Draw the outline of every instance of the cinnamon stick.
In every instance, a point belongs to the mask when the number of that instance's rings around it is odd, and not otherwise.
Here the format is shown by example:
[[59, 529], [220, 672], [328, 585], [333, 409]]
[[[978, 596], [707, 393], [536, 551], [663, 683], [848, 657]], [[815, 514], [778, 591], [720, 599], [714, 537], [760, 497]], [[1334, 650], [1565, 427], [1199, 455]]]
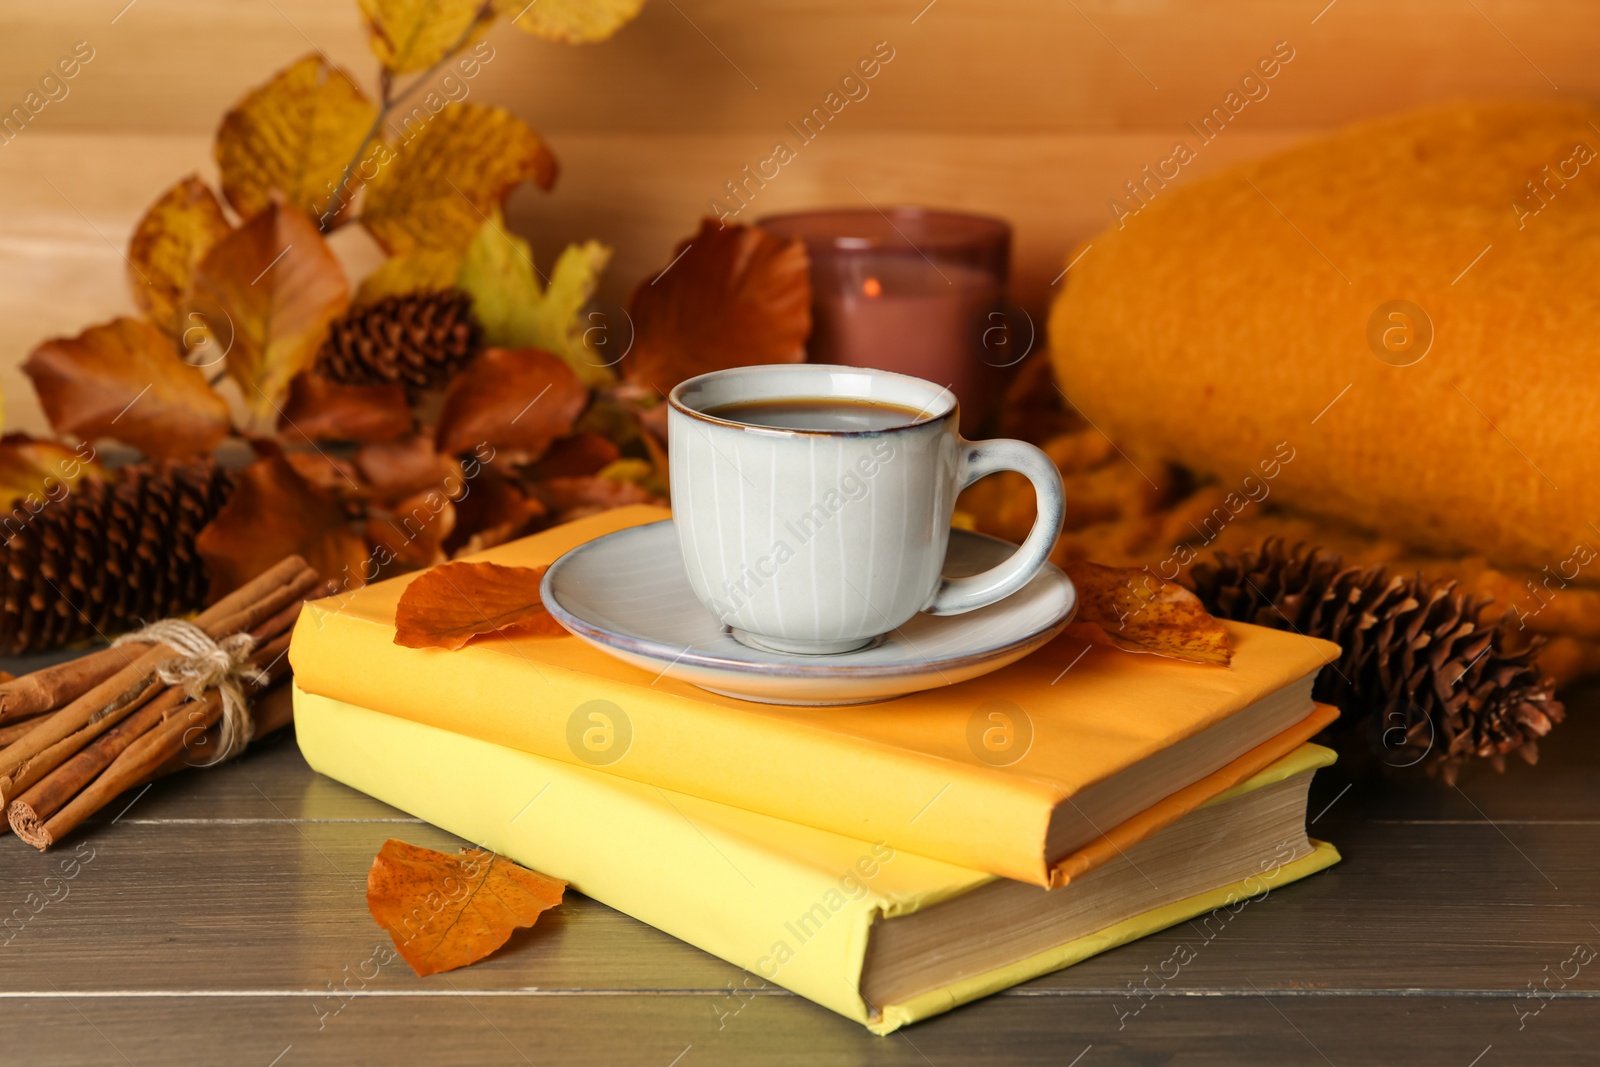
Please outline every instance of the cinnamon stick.
[[[43, 851], [125, 791], [154, 777], [172, 758], [189, 750], [197, 731], [206, 731], [221, 718], [221, 695], [212, 689], [198, 700], [185, 705], [129, 744], [90, 784], [42, 823], [37, 811], [25, 805], [12, 805], [9, 814], [13, 830], [25, 841]], [[269, 675], [266, 686], [287, 674], [287, 664], [282, 654], [287, 648], [292, 634], [288, 632], [260, 647], [256, 656]]]
[[13, 830], [24, 841], [43, 851], [126, 789], [117, 783], [127, 779], [131, 782], [145, 769], [152, 770], [166, 759], [166, 747], [162, 745], [163, 735], [172, 735], [180, 748], [185, 732], [194, 727], [208, 725], [220, 715], [221, 695], [212, 689], [198, 700], [184, 705], [185, 715], [172, 715], [132, 742], [91, 785], [74, 797], [49, 820], [41, 823], [36, 811], [25, 805], [12, 804], [8, 813]]
[[[38, 726], [0, 752], [0, 807], [18, 792], [12, 778], [27, 762], [98, 718], [133, 701], [143, 702], [149, 689], [155, 684], [154, 670], [177, 654], [166, 645], [156, 645], [55, 713], [41, 719]], [[194, 621], [213, 639], [253, 627], [277, 612], [295, 597], [293, 590], [310, 590], [321, 582], [300, 556], [290, 556], [204, 611]]]
[[[181, 687], [170, 686], [140, 708], [117, 714], [121, 721], [111, 721], [110, 715], [48, 749], [13, 777], [14, 787], [22, 793], [6, 809], [8, 820], [13, 814], [25, 821], [47, 818], [66, 803], [140, 737], [171, 716], [187, 698]], [[294, 601], [249, 633], [257, 647], [250, 656], [251, 666], [271, 671], [286, 650], [302, 601]], [[52, 761], [43, 773], [33, 774], [57, 749], [78, 742], [62, 758]], [[99, 738], [80, 740], [82, 734], [98, 727]]]
[[[189, 728], [181, 732], [180, 742], [175, 748], [164, 744], [168, 756], [184, 758], [189, 766], [207, 766], [209, 761], [194, 759], [201, 755], [209, 756], [216, 751], [216, 740], [220, 733], [218, 726], [221, 707], [219, 703], [216, 715], [191, 713], [188, 718]], [[264, 641], [250, 657], [250, 664], [266, 676], [252, 686], [255, 691], [265, 690], [288, 673], [288, 664], [285, 656], [292, 638], [292, 632], [287, 625], [280, 625], [277, 635]], [[128, 783], [124, 788], [130, 788], [156, 776], [152, 771], [150, 775]], [[256, 719], [252, 709], [252, 731], [256, 726]]]
[[41, 715], [34, 715], [16, 722], [12, 722], [0, 727], [0, 749], [6, 747], [38, 725]]
[[48, 817], [63, 806], [134, 741], [170, 714], [187, 699], [178, 687], [170, 687], [153, 700], [88, 744], [23, 793], [9, 806], [8, 815], [14, 821], [20, 812], [24, 819], [40, 820]]
[[217, 618], [209, 625], [201, 626], [214, 638], [255, 630], [272, 617], [283, 612], [290, 612], [290, 622], [297, 617], [300, 605], [327, 585], [317, 572], [302, 564], [303, 569], [280, 587], [271, 590], [260, 598]]
[[124, 646], [106, 648], [84, 656], [32, 672], [0, 684], [0, 722], [10, 722], [31, 717], [53, 709], [69, 702], [131, 662], [149, 648], [147, 644], [129, 644]]
[[[292, 687], [275, 683], [251, 702], [251, 717], [253, 728], [253, 743], [262, 739], [291, 724], [293, 720]], [[198, 741], [188, 743], [166, 760], [151, 776], [152, 780], [193, 768], [195, 764], [195, 753], [203, 749], [215, 750], [219, 735], [218, 726], [212, 725]]]
[[[8, 794], [18, 793], [29, 788], [105, 733], [166, 693], [161, 687], [152, 684], [136, 697], [122, 702], [91, 719], [85, 726], [17, 765], [9, 777], [9, 784], [5, 788]], [[184, 697], [180, 689], [178, 698]]]
[[[184, 698], [181, 691], [169, 690], [176, 698], [163, 700], [165, 692], [158, 699], [156, 687], [152, 686], [138, 696], [108, 709], [77, 731], [17, 765], [10, 775], [6, 793], [22, 801], [31, 787], [42, 784], [51, 772], [86, 751], [96, 740], [131, 717], [135, 725], [99, 750], [115, 756], [135, 738], [166, 717], [166, 710], [157, 712], [153, 717], [142, 714], [152, 701], [169, 710]], [[258, 615], [272, 607], [287, 594], [297, 596], [249, 634], [257, 644], [287, 632], [297, 619], [304, 595], [322, 584], [312, 573], [309, 581], [303, 576], [241, 615]], [[74, 771], [67, 779], [52, 786], [52, 790], [67, 789], [60, 802], [68, 800], [93, 774], [89, 772], [73, 782]], [[106, 765], [92, 758], [74, 765], [79, 769], [94, 766], [94, 774]]]

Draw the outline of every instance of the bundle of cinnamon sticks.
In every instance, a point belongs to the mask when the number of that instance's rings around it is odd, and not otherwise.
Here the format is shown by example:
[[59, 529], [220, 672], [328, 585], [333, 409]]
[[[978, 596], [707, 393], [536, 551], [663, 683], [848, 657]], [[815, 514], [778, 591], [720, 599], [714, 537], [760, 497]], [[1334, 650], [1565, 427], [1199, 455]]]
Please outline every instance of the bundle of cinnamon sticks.
[[[218, 724], [223, 712], [222, 694], [211, 688], [192, 700], [182, 686], [161, 681], [158, 672], [183, 658], [167, 644], [133, 642], [112, 647], [0, 684], [0, 804], [18, 837], [44, 851], [125, 790], [180, 768], [209, 762], [218, 750]], [[303, 601], [325, 594], [323, 579], [299, 556], [291, 556], [211, 606], [191, 621], [215, 642], [240, 633], [251, 637], [245, 693], [263, 690], [288, 673], [286, 650]], [[256, 736], [287, 723], [284, 705], [275, 701], [271, 714], [255, 717]]]

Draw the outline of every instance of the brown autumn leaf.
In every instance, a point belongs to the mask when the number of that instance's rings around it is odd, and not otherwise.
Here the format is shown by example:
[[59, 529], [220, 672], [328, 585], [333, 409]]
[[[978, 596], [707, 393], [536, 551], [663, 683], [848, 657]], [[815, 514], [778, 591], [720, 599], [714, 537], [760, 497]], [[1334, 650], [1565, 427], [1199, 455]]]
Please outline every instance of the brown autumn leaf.
[[723, 226], [708, 217], [694, 237], [679, 245], [665, 271], [636, 287], [629, 303], [636, 336], [633, 349], [625, 363], [627, 376], [667, 394], [678, 382], [699, 374], [737, 366], [802, 361], [810, 323], [809, 259], [800, 240], [784, 240], [757, 229], [740, 225]]
[[646, 424], [639, 437], [645, 448], [655, 479], [663, 493], [670, 492], [670, 466], [665, 436], [659, 436]]
[[1231, 643], [1224, 625], [1208, 614], [1195, 594], [1177, 583], [1165, 581], [1144, 569], [1110, 567], [1084, 561], [1066, 564], [1065, 570], [1077, 589], [1078, 605], [1075, 623], [1095, 623], [1112, 643], [1128, 651], [1145, 652], [1198, 663], [1226, 665], [1231, 661]]
[[343, 271], [314, 224], [297, 207], [275, 202], [218, 243], [203, 261], [196, 275], [196, 295], [212, 301], [231, 322], [233, 341], [227, 353], [227, 372], [238, 384], [248, 406], [262, 421], [278, 413], [278, 402], [296, 376], [311, 365], [331, 321], [346, 308], [349, 290]]
[[444, 563], [448, 557], [442, 546], [454, 531], [456, 520], [456, 504], [440, 489], [428, 489], [396, 502], [388, 515], [369, 514], [365, 527], [366, 540], [376, 549], [375, 559], [391, 558], [407, 568], [422, 568]]
[[291, 380], [288, 394], [279, 413], [278, 433], [315, 441], [341, 441], [374, 442], [390, 440], [408, 432], [414, 424], [402, 384], [350, 385], [336, 383], [308, 369]]
[[305, 452], [293, 451], [284, 453], [284, 458], [305, 481], [317, 489], [335, 498], [360, 498], [365, 488], [360, 479], [360, 473], [349, 460], [332, 456], [319, 450]]
[[513, 636], [527, 635], [566, 636], [566, 632], [542, 604], [539, 586], [546, 568], [509, 567], [485, 562], [453, 562], [427, 570], [408, 585], [397, 602], [395, 643], [405, 647], [459, 649], [478, 635]]
[[524, 868], [486, 849], [463, 850], [454, 856], [391, 839], [383, 844], [368, 873], [367, 901], [373, 918], [390, 935], [399, 953], [419, 976], [460, 968], [484, 958], [505, 944], [515, 929], [532, 926], [543, 912], [560, 904], [567, 883]]
[[436, 439], [440, 453], [458, 453], [484, 444], [538, 456], [557, 438], [568, 434], [588, 401], [589, 391], [567, 364], [556, 355], [534, 348], [512, 349], [487, 348], [449, 383], [437, 424]]
[[526, 495], [516, 482], [495, 470], [469, 460], [466, 466], [470, 474], [465, 494], [455, 500], [455, 528], [442, 544], [445, 552], [452, 558], [490, 548], [524, 534], [533, 522], [548, 513], [541, 502]]
[[609, 469], [593, 476], [552, 478], [536, 484], [533, 489], [548, 508], [563, 522], [628, 505], [660, 502], [658, 497], [634, 479], [608, 476]]
[[271, 567], [288, 554], [299, 554], [326, 579], [342, 587], [359, 586], [368, 551], [360, 535], [351, 527], [343, 503], [308, 482], [283, 455], [273, 452], [236, 474], [234, 491], [215, 519], [200, 532], [195, 544], [211, 578], [211, 597], [213, 601]]
[[186, 324], [181, 317], [196, 267], [215, 243], [233, 229], [214, 193], [198, 176], [192, 174], [173, 185], [147, 209], [132, 234], [127, 255], [129, 281], [136, 304], [156, 326], [175, 339], [182, 337]]
[[431, 435], [423, 433], [409, 435], [390, 441], [365, 445], [356, 453], [355, 462], [365, 479], [380, 499], [397, 499], [430, 490], [459, 493], [463, 477], [461, 464], [455, 457], [437, 452]]
[[669, 405], [661, 401], [660, 395], [652, 394], [657, 402], [647, 405], [638, 405], [633, 408], [640, 427], [649, 435], [664, 443], [669, 438], [668, 423]]
[[390, 254], [405, 254], [422, 247], [464, 253], [488, 217], [496, 217], [513, 187], [530, 180], [548, 191], [557, 175], [554, 155], [528, 126], [503, 108], [455, 102], [443, 108], [413, 140], [393, 150], [393, 158], [369, 181], [360, 220]]
[[535, 482], [558, 477], [581, 477], [595, 474], [620, 458], [621, 453], [618, 445], [599, 433], [583, 431], [556, 440], [537, 462], [526, 471], [529, 479]]
[[10, 510], [20, 502], [33, 513], [45, 503], [61, 499], [85, 477], [106, 478], [108, 473], [94, 462], [95, 452], [87, 443], [72, 449], [58, 442], [34, 439], [24, 434], [6, 434], [0, 441], [0, 510]]
[[512, 15], [516, 26], [523, 31], [548, 40], [567, 43], [593, 43], [606, 40], [625, 24], [635, 17], [643, 5], [644, 0], [541, 0], [537, 4], [516, 0], [497, 0], [496, 6], [500, 13]]
[[353, 168], [350, 188], [337, 198], [334, 193], [349, 162], [372, 127], [378, 109], [343, 71], [328, 64], [320, 53], [308, 54], [277, 73], [270, 81], [246, 95], [223, 117], [214, 146], [224, 196], [241, 217], [249, 218], [269, 208], [276, 193], [309, 216], [333, 223], [347, 208], [362, 172], [370, 172], [373, 155], [387, 149], [379, 141], [369, 146], [363, 165]]
[[211, 451], [228, 433], [231, 425], [226, 403], [210, 388], [202, 371], [182, 361], [172, 340], [147, 321], [123, 317], [89, 328], [76, 337], [48, 339], [33, 350], [23, 366], [55, 431], [88, 440], [112, 436], [154, 458], [186, 458]]

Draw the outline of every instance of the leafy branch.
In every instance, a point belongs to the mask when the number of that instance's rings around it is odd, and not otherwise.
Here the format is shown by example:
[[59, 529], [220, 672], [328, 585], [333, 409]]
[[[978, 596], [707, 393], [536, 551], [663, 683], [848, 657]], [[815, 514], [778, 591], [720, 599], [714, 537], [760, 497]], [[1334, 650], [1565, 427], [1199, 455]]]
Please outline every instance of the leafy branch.
[[343, 167], [328, 208], [318, 216], [319, 229], [326, 234], [333, 228], [344, 199], [351, 191], [350, 182], [355, 170], [396, 106], [402, 103], [423, 85], [429, 83], [440, 70], [457, 57], [481, 29], [493, 22], [496, 16], [494, 0], [484, 0], [455, 41], [447, 47], [443, 54], [397, 93], [393, 91], [395, 72], [387, 65], [381, 70], [379, 79], [380, 97], [378, 110], [357, 147]]
[[[462, 54], [506, 8], [506, 0], [359, 0], [379, 70], [377, 100], [319, 52], [303, 56], [239, 99], [222, 117], [215, 140], [218, 186], [192, 174], [170, 186], [140, 218], [126, 252], [137, 313], [38, 344], [24, 365], [54, 432], [89, 442], [112, 438], [155, 460], [207, 466], [211, 452], [230, 436], [245, 438], [259, 458], [226, 480], [232, 495], [203, 533], [205, 568], [219, 590], [250, 576], [264, 558], [298, 550], [356, 585], [387, 565], [425, 566], [468, 546], [484, 547], [574, 509], [652, 499], [644, 450], [577, 424], [595, 397], [573, 368], [595, 362], [579, 319], [610, 253], [595, 241], [568, 249], [542, 287], [534, 278], [525, 242], [505, 260], [504, 201], [523, 182], [551, 187], [556, 158], [526, 123], [503, 107], [426, 98], [428, 121], [408, 131], [403, 155], [384, 142], [385, 123], [454, 62], [471, 78]], [[519, 29], [550, 41], [603, 41], [634, 16], [644, 0], [541, 0], [512, 19]], [[0, 444], [0, 506], [46, 489], [68, 445], [9, 438]], [[356, 290], [326, 242], [327, 231], [357, 221], [390, 255]], [[400, 358], [430, 367], [427, 391], [397, 377]], [[349, 363], [329, 358], [336, 337], [357, 353], [352, 379]], [[364, 198], [359, 219], [345, 211], [352, 193]], [[249, 411], [224, 396], [229, 379]], [[559, 443], [562, 457], [535, 470]]]

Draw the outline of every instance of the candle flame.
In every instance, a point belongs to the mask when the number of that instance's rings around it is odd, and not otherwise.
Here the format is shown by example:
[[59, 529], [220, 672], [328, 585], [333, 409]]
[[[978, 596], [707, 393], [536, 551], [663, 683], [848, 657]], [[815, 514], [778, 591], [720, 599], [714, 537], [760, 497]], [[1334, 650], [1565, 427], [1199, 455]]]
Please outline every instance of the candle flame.
[[863, 282], [862, 291], [864, 295], [870, 298], [876, 298], [882, 295], [882, 286], [879, 280], [874, 277], [869, 277]]

